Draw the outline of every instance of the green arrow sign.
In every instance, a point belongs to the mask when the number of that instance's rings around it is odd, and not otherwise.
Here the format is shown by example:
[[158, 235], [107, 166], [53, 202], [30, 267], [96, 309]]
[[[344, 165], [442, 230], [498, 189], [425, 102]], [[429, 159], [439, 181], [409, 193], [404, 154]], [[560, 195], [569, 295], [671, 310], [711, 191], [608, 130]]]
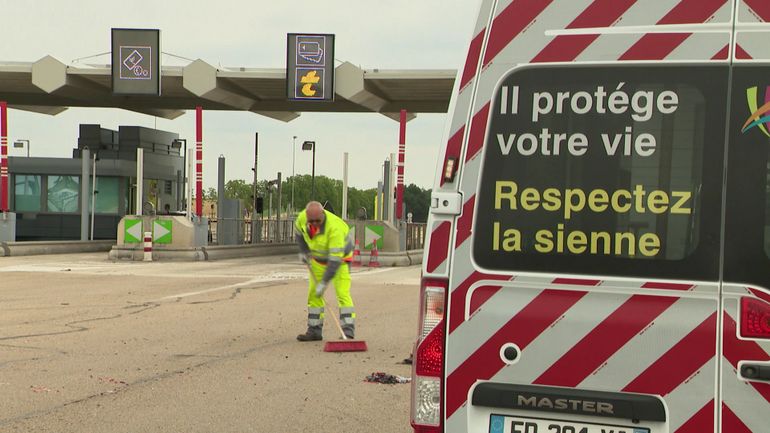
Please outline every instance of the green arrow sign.
[[124, 243], [138, 243], [143, 242], [142, 223], [142, 219], [124, 219]]
[[364, 245], [364, 249], [368, 250], [372, 249], [374, 243], [376, 242], [376, 244], [379, 251], [383, 248], [383, 241], [384, 227], [377, 225], [367, 225], [365, 228]]
[[155, 220], [153, 223], [153, 242], [160, 244], [170, 244], [172, 241], [172, 220]]

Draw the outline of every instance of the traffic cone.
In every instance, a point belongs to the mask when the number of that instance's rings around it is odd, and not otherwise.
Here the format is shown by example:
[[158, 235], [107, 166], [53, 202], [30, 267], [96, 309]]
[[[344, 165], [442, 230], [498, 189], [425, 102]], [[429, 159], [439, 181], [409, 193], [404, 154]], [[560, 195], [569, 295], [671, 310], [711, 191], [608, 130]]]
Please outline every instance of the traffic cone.
[[370, 258], [368, 263], [368, 267], [380, 267], [380, 264], [378, 258], [377, 242], [375, 241], [370, 252]]
[[355, 267], [360, 267], [362, 266], [360, 253], [359, 241], [357, 239], [355, 242], [355, 247], [353, 253], [352, 262], [352, 266]]

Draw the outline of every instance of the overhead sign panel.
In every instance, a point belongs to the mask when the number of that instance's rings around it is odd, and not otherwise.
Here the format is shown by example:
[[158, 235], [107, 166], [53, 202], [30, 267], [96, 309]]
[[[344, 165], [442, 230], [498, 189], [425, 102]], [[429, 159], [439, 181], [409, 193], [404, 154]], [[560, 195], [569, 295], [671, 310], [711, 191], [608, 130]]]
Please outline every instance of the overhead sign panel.
[[287, 96], [289, 100], [311, 100], [334, 101], [334, 34], [287, 34]]
[[112, 29], [112, 89], [114, 94], [137, 95], [160, 95], [161, 91], [160, 62], [160, 30], [154, 29]]

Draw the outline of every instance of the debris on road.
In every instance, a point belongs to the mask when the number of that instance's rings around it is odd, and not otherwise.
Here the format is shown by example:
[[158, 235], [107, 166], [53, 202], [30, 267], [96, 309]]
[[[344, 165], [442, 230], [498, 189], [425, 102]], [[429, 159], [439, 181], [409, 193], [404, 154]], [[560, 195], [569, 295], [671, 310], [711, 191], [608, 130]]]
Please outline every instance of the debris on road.
[[38, 393], [46, 392], [45, 393], [51, 392], [51, 389], [48, 388], [43, 386], [30, 386], [30, 388], [33, 392]]
[[411, 377], [406, 377], [388, 374], [383, 372], [375, 372], [366, 377], [366, 381], [372, 383], [392, 384], [407, 383], [411, 382]]
[[99, 376], [98, 378], [99, 382], [103, 383], [107, 383], [121, 385], [128, 385], [128, 383], [124, 381], [118, 380], [114, 378], [105, 376]]

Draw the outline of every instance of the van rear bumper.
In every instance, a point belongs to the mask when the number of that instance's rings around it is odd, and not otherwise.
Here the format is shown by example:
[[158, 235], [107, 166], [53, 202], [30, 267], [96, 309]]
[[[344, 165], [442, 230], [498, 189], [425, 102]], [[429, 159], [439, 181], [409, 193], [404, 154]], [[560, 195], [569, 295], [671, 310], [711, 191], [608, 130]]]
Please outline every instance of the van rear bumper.
[[642, 421], [665, 422], [667, 418], [665, 406], [660, 398], [650, 395], [584, 390], [569, 388], [485, 382], [477, 385], [472, 394], [472, 405], [477, 406], [538, 411], [553, 413], [575, 414], [602, 417], [627, 419], [635, 423]]

